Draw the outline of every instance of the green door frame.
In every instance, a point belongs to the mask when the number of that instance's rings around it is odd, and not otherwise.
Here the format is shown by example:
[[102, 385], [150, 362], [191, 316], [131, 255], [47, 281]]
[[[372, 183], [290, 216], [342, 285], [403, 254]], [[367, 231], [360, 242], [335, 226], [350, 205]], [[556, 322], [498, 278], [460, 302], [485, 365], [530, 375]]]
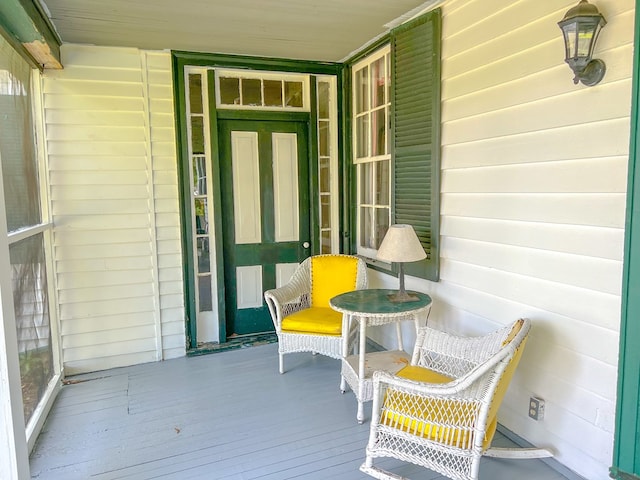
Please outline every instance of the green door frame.
[[640, 72], [640, 32], [637, 27], [640, 23], [640, 0], [636, 0], [635, 11], [635, 26], [632, 99], [629, 164], [628, 171], [627, 210], [625, 229], [624, 260], [618, 376], [617, 407], [613, 462], [610, 472], [612, 478], [623, 480], [640, 479], [640, 394], [640, 350], [638, 346], [640, 339], [640, 169], [638, 165], [640, 130], [640, 92], [639, 88]]
[[[188, 136], [186, 116], [185, 94], [186, 90], [184, 72], [186, 66], [213, 68], [235, 68], [268, 71], [304, 73], [311, 75], [333, 75], [337, 78], [338, 131], [343, 131], [341, 106], [343, 89], [342, 80], [343, 64], [339, 63], [218, 54], [172, 51], [172, 69], [174, 89], [174, 103], [177, 138], [176, 144], [178, 163], [178, 177], [182, 246], [183, 285], [185, 309], [185, 332], [187, 355], [203, 353], [198, 350], [197, 340], [195, 266], [191, 252], [193, 239], [192, 229], [189, 220], [191, 216], [191, 192], [189, 180], [190, 159], [188, 153]], [[219, 171], [217, 128], [217, 113], [214, 95], [209, 95], [209, 101], [211, 150], [214, 173]], [[219, 267], [215, 277], [217, 282], [218, 294], [218, 319], [225, 319], [224, 278], [222, 271]], [[214, 218], [219, 218], [220, 195], [220, 185], [218, 175], [213, 177]], [[312, 108], [311, 115], [311, 125], [316, 125], [317, 117], [315, 110], [315, 91], [312, 86], [311, 97]], [[312, 169], [310, 173], [311, 183], [311, 196], [317, 192], [317, 173]], [[212, 226], [216, 239], [222, 238], [221, 222], [215, 222]], [[219, 337], [221, 342], [226, 339], [225, 321], [219, 321]], [[315, 129], [310, 127], [309, 143], [317, 144]], [[213, 69], [208, 74], [210, 93], [214, 92]], [[216, 258], [222, 258], [221, 242], [216, 242], [215, 249]], [[317, 163], [316, 153], [318, 148], [310, 148], [310, 161]], [[313, 239], [315, 240], [318, 231], [317, 222], [312, 222]], [[338, 152], [342, 149], [341, 139], [339, 135]], [[241, 119], [243, 112], [237, 112]], [[344, 161], [339, 157], [339, 164]], [[314, 240], [311, 245], [318, 245]]]

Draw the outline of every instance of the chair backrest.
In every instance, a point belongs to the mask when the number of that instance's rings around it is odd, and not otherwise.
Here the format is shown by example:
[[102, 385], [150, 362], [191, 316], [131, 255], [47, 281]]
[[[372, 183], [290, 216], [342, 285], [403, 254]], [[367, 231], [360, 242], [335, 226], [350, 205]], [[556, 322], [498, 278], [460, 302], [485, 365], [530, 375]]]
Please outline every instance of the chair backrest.
[[358, 286], [358, 268], [361, 261], [358, 257], [347, 255], [318, 255], [311, 258], [310, 268], [311, 286], [310, 292], [311, 296], [311, 307], [317, 307], [330, 308], [329, 301], [335, 296], [350, 291], [356, 290]]
[[502, 348], [514, 348], [515, 350], [511, 356], [507, 356], [505, 360], [508, 362], [497, 383], [489, 409], [488, 418], [490, 422], [497, 414], [508, 387], [518, 365], [527, 340], [530, 327], [529, 321], [525, 319], [519, 319], [513, 324], [511, 329], [502, 342]]

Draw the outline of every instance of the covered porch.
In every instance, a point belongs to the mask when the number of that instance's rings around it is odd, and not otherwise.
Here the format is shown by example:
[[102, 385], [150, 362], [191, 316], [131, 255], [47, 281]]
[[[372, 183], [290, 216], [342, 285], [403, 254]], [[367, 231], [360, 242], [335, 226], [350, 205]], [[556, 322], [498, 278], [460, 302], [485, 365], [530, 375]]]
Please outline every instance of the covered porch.
[[[280, 375], [277, 368], [277, 344], [269, 344], [208, 355], [182, 358], [75, 376], [68, 378], [31, 454], [31, 477], [52, 480], [77, 478], [116, 479], [168, 479], [283, 480], [287, 479], [322, 480], [350, 480], [371, 478], [357, 470], [364, 460], [364, 451], [369, 434], [369, 422], [359, 425], [355, 418], [357, 404], [352, 392], [341, 394], [339, 390], [339, 362], [321, 355], [293, 354], [287, 357], [287, 373]], [[480, 480], [551, 480], [576, 479], [555, 461], [552, 468], [541, 460], [510, 460], [485, 458], [480, 469]], [[442, 476], [429, 470], [392, 460], [379, 462], [389, 471], [416, 480], [445, 480]], [[496, 446], [514, 445], [500, 432], [493, 441]], [[368, 420], [371, 407], [370, 401], [364, 411]]]

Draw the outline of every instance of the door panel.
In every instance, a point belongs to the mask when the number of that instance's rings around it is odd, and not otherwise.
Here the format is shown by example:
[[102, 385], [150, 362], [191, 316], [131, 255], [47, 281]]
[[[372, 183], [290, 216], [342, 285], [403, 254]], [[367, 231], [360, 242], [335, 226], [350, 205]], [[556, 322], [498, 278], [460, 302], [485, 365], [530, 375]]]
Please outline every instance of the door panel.
[[264, 291], [286, 282], [299, 262], [309, 255], [310, 230], [307, 137], [307, 124], [302, 122], [237, 120], [221, 120], [219, 124], [225, 292], [227, 336], [243, 335], [274, 330], [262, 295]]

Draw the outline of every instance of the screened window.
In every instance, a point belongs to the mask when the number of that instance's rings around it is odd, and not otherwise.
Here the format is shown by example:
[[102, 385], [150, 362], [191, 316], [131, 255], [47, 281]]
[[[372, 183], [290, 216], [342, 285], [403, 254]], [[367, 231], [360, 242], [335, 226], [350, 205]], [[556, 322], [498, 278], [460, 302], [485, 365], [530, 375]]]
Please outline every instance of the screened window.
[[32, 70], [25, 60], [0, 36], [0, 163], [2, 172], [12, 283], [25, 422], [29, 427], [36, 409], [47, 393], [55, 372], [51, 325], [48, 298], [46, 255], [46, 243], [51, 225], [43, 223], [40, 192], [39, 166], [37, 161], [33, 120], [31, 86]]

